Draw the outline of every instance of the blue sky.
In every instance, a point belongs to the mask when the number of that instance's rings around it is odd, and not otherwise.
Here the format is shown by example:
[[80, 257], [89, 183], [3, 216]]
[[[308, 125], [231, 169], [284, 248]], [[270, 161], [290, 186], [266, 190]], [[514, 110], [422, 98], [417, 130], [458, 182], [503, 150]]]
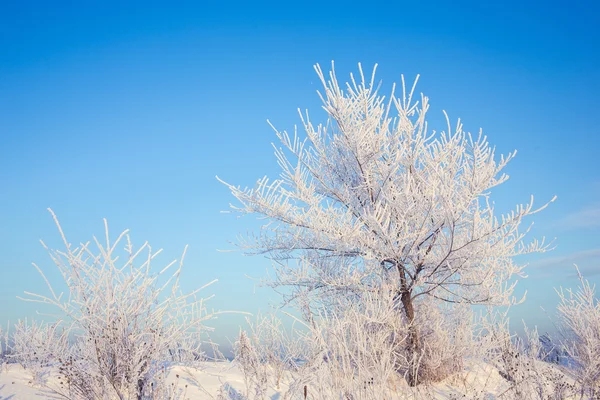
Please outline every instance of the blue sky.
[[[266, 122], [267, 117], [280, 129], [291, 129], [298, 122], [297, 107], [319, 113], [318, 81], [312, 67], [317, 62], [326, 67], [334, 59], [341, 80], [361, 62], [368, 71], [376, 63], [384, 89], [405, 74], [409, 80], [421, 73], [419, 89], [431, 98], [431, 126], [443, 130], [442, 109], [454, 119], [460, 117], [468, 130], [477, 131], [481, 126], [501, 154], [517, 149], [519, 154], [507, 169], [512, 179], [495, 192], [498, 208], [505, 210], [534, 196], [541, 203], [557, 195], [559, 200], [535, 218], [534, 236], [557, 237], [555, 252], [530, 258], [529, 278], [518, 286], [529, 291], [529, 302], [513, 310], [513, 316], [545, 328], [552, 326], [539, 307], [552, 308], [556, 301], [553, 286], [574, 284], [572, 263], [576, 262], [593, 281], [600, 279], [600, 143], [595, 116], [599, 107], [600, 9], [592, 2], [529, 2], [441, 2], [350, 5], [346, 2], [254, 4], [203, 2], [89, 2], [19, 2], [0, 4], [0, 287], [0, 322], [33, 315], [38, 306], [15, 299], [25, 290], [44, 292], [43, 282], [30, 263], [41, 265], [55, 283], [59, 278], [38, 240], [60, 247], [59, 238], [46, 208], [55, 210], [71, 242], [84, 241], [103, 232], [102, 218], [108, 219], [113, 235], [129, 227], [134, 241], [164, 248], [162, 263], [178, 257], [186, 244], [190, 246], [184, 271], [185, 289], [190, 290], [216, 278], [220, 281], [205, 291], [216, 296], [209, 304], [217, 310], [255, 311], [279, 300], [276, 295], [245, 276], [264, 277], [270, 265], [266, 259], [216, 250], [232, 248], [237, 235], [258, 227], [256, 220], [221, 213], [233, 199], [215, 175], [235, 184], [252, 185], [258, 177], [278, 174], [270, 143], [276, 138]], [[236, 335], [242, 316], [223, 316], [214, 323], [218, 340]]]

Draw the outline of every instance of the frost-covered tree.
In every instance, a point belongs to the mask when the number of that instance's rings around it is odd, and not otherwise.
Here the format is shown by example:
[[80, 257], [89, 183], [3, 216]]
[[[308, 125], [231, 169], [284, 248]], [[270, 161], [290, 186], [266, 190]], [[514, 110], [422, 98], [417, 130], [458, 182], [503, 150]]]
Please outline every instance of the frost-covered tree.
[[[35, 338], [39, 341], [53, 340], [56, 326], [65, 326], [66, 330], [61, 332], [60, 338], [70, 337], [69, 346], [37, 346], [44, 349], [43, 362], [53, 361], [58, 368], [60, 387], [52, 387], [61, 397], [72, 399], [164, 399], [169, 390], [161, 377], [174, 361], [192, 363], [203, 358], [202, 337], [208, 329], [204, 323], [213, 316], [205, 311], [204, 299], [197, 296], [202, 287], [189, 293], [182, 293], [179, 283], [185, 250], [180, 262], [173, 261], [159, 271], [152, 269], [153, 260], [161, 251], [155, 251], [146, 243], [135, 249], [126, 230], [112, 241], [105, 221], [106, 236], [104, 242], [97, 239], [75, 246], [68, 242], [54, 214], [51, 211], [66, 249], [54, 250], [45, 246], [63, 278], [68, 293], [59, 293], [38, 266], [34, 265], [46, 283], [49, 293], [44, 295], [25, 292], [27, 300], [52, 305], [58, 312], [58, 321], [50, 327], [46, 325], [22, 325], [22, 338]], [[32, 359], [32, 353], [27, 351], [27, 344], [23, 342], [22, 351], [15, 354]]]
[[[253, 189], [226, 184], [241, 204], [232, 208], [242, 213], [257, 214], [267, 220], [260, 233], [241, 241], [248, 252], [266, 254], [277, 262], [274, 286], [290, 286], [292, 298], [325, 299], [331, 295], [347, 295], [393, 282], [403, 318], [411, 325], [415, 319], [416, 305], [423, 298], [453, 303], [500, 305], [516, 302], [512, 295], [517, 276], [523, 276], [523, 266], [513, 260], [513, 256], [548, 250], [544, 240], [527, 243], [523, 241], [528, 229], [521, 229], [522, 219], [545, 208], [547, 204], [535, 209], [532, 201], [505, 215], [495, 213], [490, 190], [509, 179], [502, 171], [517, 152], [498, 157], [483, 134], [473, 135], [464, 131], [460, 119], [453, 129], [448, 119], [448, 131], [430, 131], [427, 124], [428, 98], [422, 95], [419, 102], [414, 99], [415, 84], [407, 91], [402, 77], [402, 96], [396, 97], [393, 86], [389, 100], [379, 94], [379, 86], [375, 84], [375, 70], [367, 81], [359, 64], [360, 80], [351, 75], [351, 82], [341, 87], [332, 68], [328, 80], [318, 64], [315, 68], [325, 90], [319, 94], [328, 117], [327, 124], [314, 125], [307, 114], [300, 113], [304, 134], [275, 130], [280, 144], [273, 147], [281, 172], [279, 179], [261, 178]], [[408, 344], [416, 354], [423, 348], [418, 329], [412, 327]]]

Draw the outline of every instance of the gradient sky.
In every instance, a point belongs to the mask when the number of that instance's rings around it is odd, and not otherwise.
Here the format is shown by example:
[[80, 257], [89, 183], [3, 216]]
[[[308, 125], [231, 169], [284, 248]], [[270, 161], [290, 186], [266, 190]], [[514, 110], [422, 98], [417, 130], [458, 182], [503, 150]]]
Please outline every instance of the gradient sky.
[[[403, 73], [410, 79], [421, 73], [418, 90], [430, 97], [430, 127], [444, 129], [442, 110], [446, 110], [453, 121], [460, 117], [468, 130], [475, 132], [481, 127], [501, 154], [517, 149], [517, 158], [506, 168], [512, 179], [494, 192], [498, 209], [506, 211], [534, 195], [539, 205], [557, 195], [559, 200], [533, 219], [532, 236], [556, 238], [557, 250], [530, 258], [529, 278], [521, 282], [518, 291], [529, 290], [528, 302], [513, 310], [514, 321], [523, 318], [545, 330], [553, 326], [539, 306], [550, 310], [557, 302], [553, 287], [575, 285], [573, 262], [594, 281], [600, 280], [600, 141], [596, 123], [600, 102], [600, 10], [596, 2], [452, 2], [395, 2], [391, 5], [299, 2], [264, 4], [204, 2], [101, 2], [1, 2], [0, 13], [0, 322], [34, 315], [39, 306], [16, 299], [24, 290], [45, 293], [45, 286], [30, 262], [40, 264], [54, 283], [60, 279], [38, 239], [59, 248], [60, 239], [46, 208], [51, 207], [57, 214], [70, 241], [79, 243], [103, 232], [102, 218], [107, 218], [114, 236], [129, 227], [134, 243], [148, 242], [165, 249], [157, 264], [179, 257], [186, 243], [190, 246], [184, 271], [184, 290], [190, 290], [216, 278], [220, 281], [205, 290], [214, 309], [256, 312], [279, 300], [277, 295], [245, 276], [264, 278], [270, 265], [267, 259], [216, 250], [232, 248], [237, 235], [257, 228], [256, 219], [221, 213], [234, 199], [214, 175], [234, 184], [251, 185], [260, 177], [279, 173], [270, 143], [276, 138], [265, 120], [269, 118], [279, 129], [291, 129], [299, 122], [297, 108], [308, 109], [319, 115], [318, 80], [312, 66], [317, 62], [327, 68], [334, 59], [339, 78], [345, 80], [360, 61], [368, 72], [376, 62], [384, 93]], [[222, 316], [213, 323], [219, 342], [238, 332], [241, 316]]]

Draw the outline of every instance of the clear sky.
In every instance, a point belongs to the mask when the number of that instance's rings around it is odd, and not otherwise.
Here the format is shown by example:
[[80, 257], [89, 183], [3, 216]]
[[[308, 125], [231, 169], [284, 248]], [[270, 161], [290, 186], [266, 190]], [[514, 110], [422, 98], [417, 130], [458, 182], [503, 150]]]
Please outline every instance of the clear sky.
[[[256, 219], [223, 214], [233, 197], [214, 175], [234, 184], [251, 185], [261, 176], [278, 174], [270, 143], [276, 138], [266, 122], [267, 117], [280, 129], [292, 129], [298, 121], [297, 108], [319, 111], [318, 81], [312, 67], [317, 62], [326, 67], [334, 59], [340, 79], [346, 79], [360, 61], [368, 71], [377, 62], [384, 91], [404, 73], [409, 79], [421, 73], [419, 89], [431, 98], [431, 126], [443, 130], [442, 109], [474, 133], [481, 127], [501, 154], [517, 148], [518, 156], [507, 169], [512, 179], [495, 192], [498, 208], [505, 210], [534, 196], [540, 204], [556, 194], [559, 199], [535, 219], [534, 236], [556, 237], [556, 251], [530, 258], [529, 279], [521, 282], [519, 290], [529, 290], [528, 303], [513, 310], [514, 317], [548, 329], [551, 325], [539, 306], [550, 308], [556, 303], [553, 287], [574, 284], [572, 264], [576, 262], [593, 281], [600, 279], [600, 143], [597, 118], [600, 107], [600, 10], [597, 2], [440, 2], [394, 2], [389, 4], [340, 2], [251, 4], [247, 2], [137, 2], [25, 1], [0, 3], [0, 322], [33, 315], [38, 306], [15, 299], [25, 290], [44, 293], [45, 287], [30, 262], [43, 266], [53, 283], [60, 280], [38, 240], [60, 247], [60, 240], [46, 208], [51, 207], [58, 215], [70, 241], [79, 243], [103, 232], [102, 218], [107, 218], [114, 234], [128, 227], [135, 243], [148, 242], [165, 250], [158, 262], [177, 258], [187, 243], [190, 247], [184, 272], [184, 289], [190, 290], [218, 277], [219, 282], [205, 290], [216, 297], [209, 302], [214, 309], [257, 312], [279, 297], [245, 276], [264, 277], [270, 265], [267, 259], [216, 250], [232, 248], [238, 234], [257, 228]], [[214, 323], [217, 340], [236, 335], [242, 317], [222, 317]]]

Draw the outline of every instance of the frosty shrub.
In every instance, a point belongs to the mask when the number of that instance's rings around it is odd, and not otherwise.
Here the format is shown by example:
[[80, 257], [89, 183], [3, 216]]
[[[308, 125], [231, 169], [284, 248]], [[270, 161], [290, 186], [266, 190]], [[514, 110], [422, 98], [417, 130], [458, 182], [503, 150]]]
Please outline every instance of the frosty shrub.
[[600, 397], [600, 304], [595, 292], [595, 286], [590, 284], [577, 269], [580, 285], [576, 291], [561, 288], [557, 291], [560, 301], [557, 308], [561, 321], [564, 344], [568, 357], [572, 360], [580, 390], [581, 395], [589, 395], [591, 399]]
[[488, 337], [483, 339], [481, 345], [487, 353], [486, 359], [496, 367], [499, 373], [508, 383], [508, 388], [501, 394], [501, 398], [518, 399], [560, 400], [571, 398], [575, 394], [572, 380], [555, 364], [551, 364], [543, 361], [552, 350], [543, 348], [537, 328], [531, 329], [524, 325], [525, 338], [509, 333], [509, 320], [504, 312], [492, 314], [492, 318], [484, 322]]
[[282, 321], [273, 314], [266, 316], [258, 316], [256, 325], [252, 327], [252, 333], [257, 339], [261, 353], [265, 355], [267, 362], [270, 367], [274, 385], [277, 390], [281, 389], [281, 385], [285, 374], [296, 371], [298, 367], [298, 361], [302, 355], [303, 351], [303, 347], [292, 330], [290, 331], [283, 325]]
[[58, 363], [59, 357], [66, 353], [68, 345], [67, 330], [58, 324], [39, 322], [33, 320], [29, 322], [20, 320], [14, 326], [14, 331], [12, 338], [13, 344], [11, 358], [22, 366], [25, 370], [29, 372], [32, 383], [36, 385], [42, 385], [46, 383], [50, 367]]
[[269, 382], [269, 370], [266, 355], [262, 353], [257, 345], [257, 337], [249, 337], [245, 331], [240, 331], [238, 338], [234, 345], [234, 351], [235, 357], [234, 361], [239, 367], [242, 372], [246, 389], [246, 400], [262, 400], [266, 398], [266, 394]]
[[0, 325], [0, 374], [8, 367], [9, 348], [9, 326], [11, 325], [7, 323], [7, 328], [5, 333]]
[[419, 314], [414, 323], [418, 326], [424, 344], [419, 352], [412, 352], [404, 349], [407, 364], [397, 369], [404, 372], [405, 377], [411, 376], [416, 378], [421, 382], [437, 382], [451, 375], [463, 370], [465, 357], [478, 356], [478, 351], [473, 329], [473, 317], [471, 308], [467, 305], [450, 305], [446, 303], [435, 301], [417, 301], [414, 305]]
[[425, 344], [419, 353], [410, 352], [406, 345], [410, 338], [411, 325], [406, 318], [398, 318], [398, 300], [394, 290], [382, 288], [377, 291], [364, 292], [348, 301], [338, 298], [340, 305], [337, 309], [331, 304], [314, 312], [305, 331], [297, 332], [302, 336], [307, 360], [298, 370], [291, 373], [293, 380], [289, 390], [297, 395], [304, 386], [316, 399], [347, 398], [367, 400], [401, 398], [400, 394], [408, 395], [412, 393], [398, 377], [416, 376], [423, 382], [440, 380], [462, 370], [464, 357], [473, 354], [475, 341], [473, 336], [469, 307], [447, 307], [419, 301], [415, 305], [420, 319], [412, 322], [422, 327], [420, 331]]
[[[279, 143], [273, 147], [281, 171], [279, 179], [260, 178], [253, 189], [226, 184], [241, 205], [232, 207], [237, 212], [259, 215], [267, 221], [259, 233], [242, 241], [240, 245], [250, 253], [265, 254], [275, 260], [277, 272], [272, 286], [287, 288], [288, 301], [301, 297], [311, 306], [333, 297], [348, 296], [384, 285], [392, 287], [398, 300], [397, 317], [406, 320], [410, 335], [404, 344], [411, 363], [423, 361], [427, 340], [416, 303], [432, 301], [436, 303], [503, 305], [514, 303], [513, 290], [524, 266], [514, 263], [513, 256], [549, 250], [544, 241], [523, 242], [527, 231], [520, 228], [524, 219], [546, 207], [534, 208], [533, 200], [502, 216], [494, 211], [490, 190], [509, 179], [502, 171], [517, 152], [498, 157], [483, 134], [473, 135], [464, 131], [460, 120], [444, 132], [429, 131], [427, 123], [428, 98], [422, 95], [419, 101], [414, 95], [416, 82], [408, 91], [402, 78], [402, 95], [396, 97], [393, 86], [389, 99], [380, 94], [374, 71], [368, 81], [359, 65], [360, 77], [340, 86], [333, 68], [328, 78], [317, 64], [315, 68], [324, 88], [320, 96], [329, 121], [317, 125], [300, 112], [304, 134], [275, 130]], [[410, 366], [407, 378], [410, 385], [419, 384], [419, 377], [439, 376], [439, 372], [414, 374], [417, 364]]]
[[354, 305], [344, 304], [341, 312], [331, 312], [332, 308], [323, 308], [313, 311], [308, 323], [286, 313], [291, 318], [297, 320], [291, 330], [284, 327], [282, 322], [273, 315], [258, 318], [251, 324], [248, 332], [241, 332], [235, 345], [236, 361], [242, 371], [247, 389], [246, 398], [256, 400], [265, 398], [267, 390], [273, 388], [282, 391], [286, 399], [303, 399], [305, 391], [310, 399], [350, 398], [357, 399], [381, 399], [392, 392], [393, 379], [400, 365], [406, 365], [403, 345], [408, 330], [405, 321], [398, 319], [394, 305], [393, 292], [386, 294], [374, 295], [367, 292], [361, 293], [362, 301], [357, 301]]
[[[276, 390], [280, 390], [284, 377], [297, 370], [299, 361], [304, 355], [305, 346], [295, 329], [288, 329], [276, 315], [273, 313], [265, 316], [260, 314], [252, 321], [247, 317], [248, 331], [241, 332], [236, 345], [236, 362], [248, 361], [248, 356], [243, 351], [248, 345], [251, 349], [250, 353], [255, 353], [256, 357], [250, 357], [250, 359], [256, 358], [256, 362], [265, 365], [268, 369], [267, 377], [269, 382]], [[245, 374], [254, 370], [244, 365], [239, 365]], [[251, 379], [255, 381], [262, 381], [256, 377]]]
[[407, 340], [408, 326], [405, 321], [397, 316], [393, 292], [386, 293], [361, 292], [358, 298], [348, 303], [342, 297], [336, 300], [340, 305], [339, 309], [332, 313], [331, 307], [315, 310], [304, 330], [298, 332], [302, 337], [305, 344], [306, 361], [293, 376], [290, 390], [299, 400], [306, 389], [312, 399], [351, 398], [356, 400], [379, 399], [391, 398], [393, 391], [393, 380], [398, 369], [408, 365], [405, 350], [405, 344]]
[[65, 246], [65, 250], [52, 250], [45, 246], [61, 274], [68, 289], [67, 296], [56, 292], [40, 267], [34, 265], [47, 284], [49, 296], [26, 292], [25, 300], [51, 304], [61, 312], [70, 340], [69, 346], [57, 355], [60, 388], [53, 388], [67, 399], [162, 399], [167, 391], [159, 387], [164, 380], [159, 378], [172, 362], [193, 363], [202, 359], [201, 334], [206, 332], [205, 321], [212, 316], [206, 312], [203, 299], [196, 297], [199, 289], [187, 294], [181, 293], [179, 283], [183, 258], [177, 267], [174, 260], [155, 274], [151, 268], [151, 263], [161, 250], [154, 252], [147, 243], [136, 249], [131, 242], [127, 230], [111, 242], [106, 222], [104, 244], [94, 237], [92, 243], [84, 243], [76, 247], [68, 242], [55, 216], [51, 211]]

